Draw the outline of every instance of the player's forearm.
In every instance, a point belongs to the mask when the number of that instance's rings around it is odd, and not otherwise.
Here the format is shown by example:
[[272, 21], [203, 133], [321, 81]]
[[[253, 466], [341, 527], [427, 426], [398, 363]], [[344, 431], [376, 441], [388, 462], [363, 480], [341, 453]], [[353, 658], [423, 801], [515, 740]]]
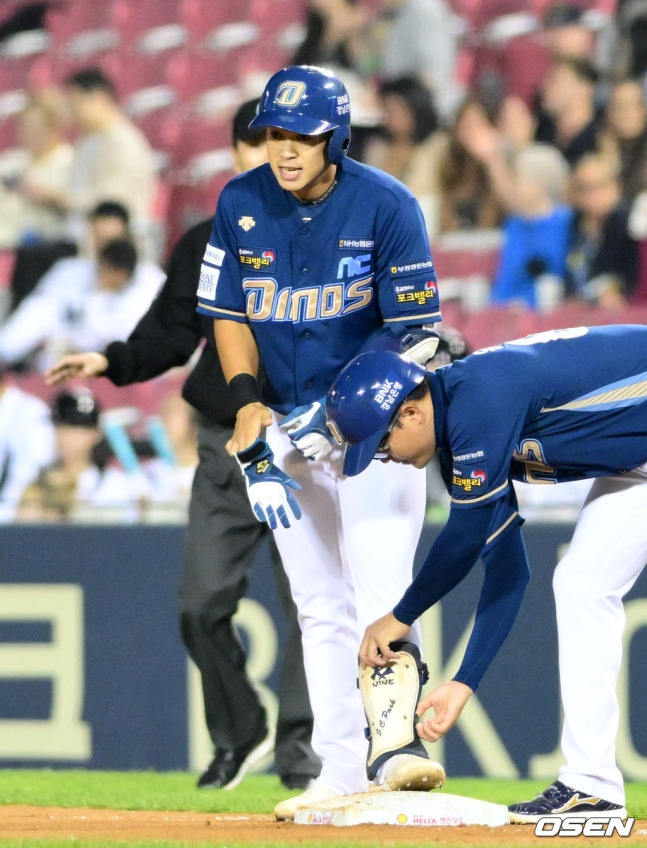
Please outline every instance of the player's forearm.
[[247, 324], [219, 319], [214, 321], [214, 331], [216, 344], [224, 375], [228, 383], [236, 376], [240, 374], [250, 374], [255, 377], [258, 375], [259, 355], [257, 345], [251, 330]]
[[517, 617], [530, 576], [530, 571], [520, 528], [518, 524], [483, 556], [485, 576], [473, 629], [460, 667], [454, 679], [465, 684], [475, 691], [492, 661], [505, 641]]
[[416, 576], [398, 604], [394, 608], [393, 612], [396, 618], [403, 623], [411, 624], [459, 583], [469, 572], [479, 557], [488, 537], [495, 510], [495, 504], [489, 504], [478, 508], [467, 510], [451, 509], [448, 521], [436, 540]]

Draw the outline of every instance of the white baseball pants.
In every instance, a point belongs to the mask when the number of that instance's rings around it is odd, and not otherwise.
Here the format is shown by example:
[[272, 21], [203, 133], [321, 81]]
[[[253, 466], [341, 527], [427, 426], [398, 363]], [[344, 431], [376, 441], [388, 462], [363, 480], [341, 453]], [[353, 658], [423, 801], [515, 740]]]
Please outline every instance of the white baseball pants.
[[[275, 421], [265, 435], [274, 453], [276, 464], [304, 487], [295, 494], [304, 515], [301, 520], [275, 531], [275, 538], [289, 579], [301, 626], [305, 668], [314, 719], [312, 747], [322, 760], [321, 780], [341, 794], [367, 791], [365, 719], [357, 683], [359, 646], [366, 626], [392, 609], [411, 581], [414, 556], [425, 516], [425, 473], [412, 467], [374, 461], [362, 474], [351, 478], [341, 476], [341, 453], [336, 449], [330, 459], [315, 463], [300, 456]], [[408, 638], [420, 645], [419, 628], [415, 625]]]
[[625, 475], [596, 479], [582, 509], [569, 549], [557, 567], [553, 582], [557, 613], [560, 683], [564, 714], [564, 721], [561, 744], [566, 763], [560, 770], [560, 780], [567, 785], [614, 803], [624, 805], [623, 777], [616, 764], [615, 743], [619, 721], [616, 685], [621, 662], [624, 619], [623, 597], [631, 588], [647, 562], [647, 478], [642, 470]]

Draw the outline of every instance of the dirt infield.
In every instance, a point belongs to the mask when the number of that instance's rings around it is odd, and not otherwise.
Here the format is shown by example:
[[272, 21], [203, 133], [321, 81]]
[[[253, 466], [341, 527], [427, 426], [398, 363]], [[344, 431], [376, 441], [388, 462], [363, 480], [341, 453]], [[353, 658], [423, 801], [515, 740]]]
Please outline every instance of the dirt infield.
[[[351, 840], [357, 845], [396, 846], [404, 841], [409, 844], [450, 843], [457, 845], [502, 846], [537, 846], [537, 839], [532, 826], [474, 827], [408, 827], [365, 825], [349, 827], [295, 825], [291, 822], [276, 822], [271, 815], [241, 815], [202, 813], [48, 808], [24, 806], [0, 806], [0, 844], [6, 840], [53, 838], [83, 840], [111, 839], [128, 841], [161, 840], [183, 843], [209, 842], [215, 845], [225, 845], [232, 841], [251, 844], [268, 843], [301, 845], [314, 841], [327, 842]], [[636, 821], [631, 836], [622, 841], [647, 845], [647, 821]], [[582, 839], [559, 838], [559, 845], [581, 843]], [[616, 835], [604, 842], [620, 841]]]

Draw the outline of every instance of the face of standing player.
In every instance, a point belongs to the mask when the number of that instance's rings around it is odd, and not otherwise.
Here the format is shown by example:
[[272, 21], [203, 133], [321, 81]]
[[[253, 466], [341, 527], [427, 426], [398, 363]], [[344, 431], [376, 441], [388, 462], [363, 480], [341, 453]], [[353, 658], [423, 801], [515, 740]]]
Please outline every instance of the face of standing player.
[[267, 131], [267, 150], [269, 163], [281, 188], [292, 193], [302, 202], [312, 202], [321, 197], [333, 183], [336, 175], [336, 166], [329, 161], [327, 154], [329, 134], [314, 136], [300, 134], [276, 127], [269, 127]]
[[388, 454], [381, 461], [402, 464], [408, 464], [420, 469], [425, 467], [432, 459], [436, 450], [436, 443], [433, 410], [431, 396], [428, 394], [419, 400], [405, 400], [401, 407], [397, 418], [390, 432], [386, 434], [380, 446], [379, 452]]

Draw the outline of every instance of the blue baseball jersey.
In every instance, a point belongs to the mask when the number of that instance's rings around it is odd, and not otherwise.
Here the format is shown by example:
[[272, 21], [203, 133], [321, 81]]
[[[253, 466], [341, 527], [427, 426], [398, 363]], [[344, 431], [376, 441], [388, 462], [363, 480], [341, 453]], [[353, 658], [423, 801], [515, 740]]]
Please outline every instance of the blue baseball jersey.
[[198, 292], [198, 313], [250, 324], [265, 371], [263, 398], [270, 407], [283, 413], [323, 397], [342, 368], [380, 327], [391, 324], [422, 325], [440, 320], [437, 282], [423, 216], [417, 201], [403, 184], [380, 171], [347, 158], [337, 169], [336, 183], [326, 197], [306, 205], [278, 185], [269, 165], [262, 165], [231, 180], [220, 194], [211, 237], [204, 258]]
[[632, 470], [647, 461], [647, 326], [620, 325], [607, 327], [575, 328], [536, 334], [475, 353], [429, 375], [441, 465], [454, 508], [470, 508], [501, 499], [511, 501], [510, 479], [545, 485], [566, 481], [615, 474]]

